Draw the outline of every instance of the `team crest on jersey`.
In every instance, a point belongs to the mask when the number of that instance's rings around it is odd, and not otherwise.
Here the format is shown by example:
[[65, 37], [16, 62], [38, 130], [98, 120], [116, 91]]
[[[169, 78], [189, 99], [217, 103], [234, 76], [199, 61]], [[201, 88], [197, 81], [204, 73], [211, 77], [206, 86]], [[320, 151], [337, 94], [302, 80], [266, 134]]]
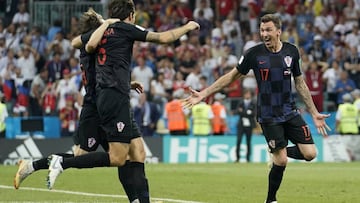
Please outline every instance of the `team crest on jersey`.
[[122, 122], [118, 122], [117, 125], [118, 132], [122, 132], [125, 126], [126, 125]]
[[285, 62], [288, 68], [291, 66], [292, 61], [292, 57], [288, 56], [287, 55], [284, 59]]
[[275, 140], [270, 140], [268, 143], [269, 146], [274, 149], [276, 147], [275, 142]]
[[89, 148], [93, 147], [96, 143], [96, 139], [92, 137], [90, 138], [88, 138], [88, 146]]

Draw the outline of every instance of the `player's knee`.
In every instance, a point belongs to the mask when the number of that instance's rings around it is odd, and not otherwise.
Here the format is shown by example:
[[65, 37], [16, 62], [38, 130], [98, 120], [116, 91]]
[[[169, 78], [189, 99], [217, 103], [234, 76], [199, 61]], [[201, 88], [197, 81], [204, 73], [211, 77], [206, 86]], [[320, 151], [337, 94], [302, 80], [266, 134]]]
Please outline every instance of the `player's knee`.
[[126, 156], [120, 156], [114, 153], [109, 153], [110, 160], [110, 164], [113, 166], [122, 166], [124, 165], [126, 161], [126, 157], [128, 156], [124, 155]]
[[306, 152], [303, 154], [304, 158], [306, 161], [310, 161], [316, 158], [317, 154], [318, 153], [314, 150], [315, 151]]

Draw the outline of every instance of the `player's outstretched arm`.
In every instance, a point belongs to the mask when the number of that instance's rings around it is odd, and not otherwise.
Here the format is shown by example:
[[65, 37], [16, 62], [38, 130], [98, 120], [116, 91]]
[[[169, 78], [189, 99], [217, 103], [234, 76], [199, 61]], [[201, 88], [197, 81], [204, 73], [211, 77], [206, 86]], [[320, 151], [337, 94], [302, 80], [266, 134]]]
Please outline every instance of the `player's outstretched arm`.
[[294, 78], [295, 83], [295, 87], [297, 91], [302, 98], [309, 112], [312, 116], [314, 123], [317, 128], [319, 133], [323, 135], [325, 137], [328, 135], [327, 130], [331, 130], [327, 124], [326, 125], [325, 119], [329, 117], [331, 115], [329, 114], [320, 114], [317, 109], [314, 103], [307, 85], [306, 84], [302, 75], [301, 75]]
[[93, 53], [96, 49], [102, 38], [105, 31], [108, 27], [109, 25], [120, 21], [120, 19], [115, 19], [112, 18], [105, 20], [94, 32], [91, 36], [85, 48], [86, 52], [91, 53]]
[[201, 101], [205, 98], [217, 92], [231, 84], [234, 80], [239, 79], [239, 78], [244, 76], [236, 69], [238, 68], [235, 68], [228, 73], [224, 75], [217, 80], [211, 85], [205, 89], [200, 92], [197, 91], [190, 88], [191, 94], [191, 95], [183, 100], [182, 100], [184, 108], [190, 108]]
[[146, 37], [146, 41], [150, 42], [161, 43], [170, 43], [175, 41], [188, 32], [200, 28], [200, 26], [197, 22], [193, 21], [189, 21], [188, 23], [178, 28], [177, 28], [163, 32], [148, 32], [147, 36]]

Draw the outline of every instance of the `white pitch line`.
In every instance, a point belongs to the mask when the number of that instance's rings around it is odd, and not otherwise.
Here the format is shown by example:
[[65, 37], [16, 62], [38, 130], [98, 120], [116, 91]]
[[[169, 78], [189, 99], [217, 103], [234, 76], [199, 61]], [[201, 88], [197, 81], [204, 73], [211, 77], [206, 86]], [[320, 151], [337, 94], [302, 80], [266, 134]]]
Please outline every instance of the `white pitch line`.
[[[127, 199], [127, 196], [123, 195], [102, 194], [94, 193], [81, 192], [62, 190], [51, 190], [39, 188], [25, 187], [21, 187], [20, 191], [21, 190], [27, 190], [34, 191], [49, 192], [60, 193], [76, 195], [90, 196], [97, 197], [103, 197], [120, 198]], [[153, 200], [158, 201], [162, 201], [178, 203], [202, 203], [204, 202], [190, 201], [182, 200], [163, 198], [150, 198]], [[12, 186], [0, 185], [0, 188], [5, 189], [14, 189], [14, 187]]]

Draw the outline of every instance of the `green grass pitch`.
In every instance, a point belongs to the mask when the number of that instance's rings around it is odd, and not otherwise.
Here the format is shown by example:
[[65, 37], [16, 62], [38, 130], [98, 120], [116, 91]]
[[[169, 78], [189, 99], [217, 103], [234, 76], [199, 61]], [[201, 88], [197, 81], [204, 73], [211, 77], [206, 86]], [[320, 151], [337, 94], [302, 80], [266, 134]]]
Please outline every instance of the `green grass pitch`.
[[[198, 202], [221, 203], [263, 203], [267, 192], [267, 176], [268, 170], [265, 164], [227, 163], [229, 164], [146, 164], [146, 170], [149, 182], [151, 195], [153, 202], [172, 202], [183, 203]], [[0, 202], [127, 202], [123, 190], [118, 181], [116, 168], [76, 169], [70, 169], [65, 171], [59, 176], [52, 192], [46, 189], [45, 182], [47, 170], [35, 172], [24, 181], [19, 190], [12, 189], [13, 179], [17, 166], [0, 166]], [[360, 162], [353, 163], [290, 163], [286, 169], [282, 185], [278, 193], [278, 203], [355, 203], [360, 202]]]

